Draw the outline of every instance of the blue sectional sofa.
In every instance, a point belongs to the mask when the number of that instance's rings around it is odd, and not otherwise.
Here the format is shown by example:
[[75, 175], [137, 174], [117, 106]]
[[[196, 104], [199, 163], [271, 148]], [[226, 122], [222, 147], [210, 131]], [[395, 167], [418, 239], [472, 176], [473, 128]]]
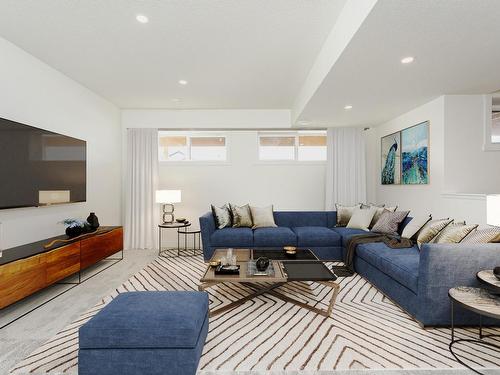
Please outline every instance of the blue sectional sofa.
[[[355, 270], [410, 314], [423, 326], [447, 326], [451, 323], [448, 290], [456, 286], [479, 286], [475, 274], [482, 269], [490, 269], [500, 264], [500, 244], [467, 245], [463, 244], [424, 244], [420, 250], [416, 246], [405, 249], [392, 249], [381, 243], [370, 243], [358, 246], [354, 260]], [[336, 211], [296, 212], [283, 211], [274, 213], [277, 228], [261, 228], [254, 230], [247, 228], [231, 228], [217, 229], [211, 212], [199, 217], [205, 261], [210, 259], [216, 248], [250, 248], [281, 247], [285, 245], [294, 245], [311, 249], [321, 260], [344, 260], [347, 240], [353, 235], [367, 233], [362, 230], [336, 227]], [[455, 324], [460, 325], [478, 325], [478, 316], [458, 309], [455, 313]], [[400, 228], [401, 231], [412, 218], [407, 218]], [[487, 324], [499, 324], [487, 320]]]

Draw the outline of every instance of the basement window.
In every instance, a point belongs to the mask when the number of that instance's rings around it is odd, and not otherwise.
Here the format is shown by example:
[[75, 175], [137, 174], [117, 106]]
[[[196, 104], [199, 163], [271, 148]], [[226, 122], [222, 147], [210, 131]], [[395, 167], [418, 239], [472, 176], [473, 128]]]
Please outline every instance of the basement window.
[[259, 132], [258, 135], [259, 161], [326, 161], [327, 148], [326, 145], [326, 131], [301, 131], [291, 132], [287, 131]]
[[159, 161], [176, 162], [203, 161], [208, 161], [225, 162], [227, 159], [227, 140], [224, 134], [208, 132], [187, 132], [159, 131]]

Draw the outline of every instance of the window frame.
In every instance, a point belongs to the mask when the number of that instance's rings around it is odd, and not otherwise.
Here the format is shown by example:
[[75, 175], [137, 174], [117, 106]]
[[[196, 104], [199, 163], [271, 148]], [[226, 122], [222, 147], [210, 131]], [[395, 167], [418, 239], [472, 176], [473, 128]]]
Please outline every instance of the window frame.
[[[163, 129], [158, 131], [158, 163], [165, 163], [171, 165], [222, 165], [230, 163], [230, 138], [228, 133], [219, 131], [191, 131], [173, 130]], [[191, 138], [206, 138], [217, 137], [224, 138], [225, 142], [226, 156], [225, 160], [192, 160], [192, 143]], [[186, 136], [186, 142], [188, 160], [164, 160], [160, 158], [160, 151], [161, 147], [160, 143], [161, 135], [166, 133], [170, 136]]]
[[[258, 131], [256, 137], [256, 152], [257, 164], [272, 165], [300, 164], [309, 165], [324, 165], [327, 161], [326, 156], [325, 160], [299, 160], [299, 149], [300, 145], [299, 140], [299, 136], [310, 135], [319, 135], [327, 137], [326, 129], [322, 130], [316, 130], [288, 130]], [[265, 136], [286, 137], [294, 137], [294, 159], [260, 159], [260, 138]]]

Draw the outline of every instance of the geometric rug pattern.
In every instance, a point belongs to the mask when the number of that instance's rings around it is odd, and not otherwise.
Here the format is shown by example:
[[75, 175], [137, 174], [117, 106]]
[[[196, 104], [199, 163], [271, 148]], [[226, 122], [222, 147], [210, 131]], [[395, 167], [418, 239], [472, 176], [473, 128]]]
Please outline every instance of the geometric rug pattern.
[[[423, 329], [408, 315], [358, 274], [353, 277], [338, 279], [341, 289], [331, 317], [324, 317], [269, 295], [261, 295], [232, 310], [210, 319], [209, 332], [198, 371], [199, 375], [220, 374], [260, 374], [277, 375], [289, 374], [304, 375], [330, 373], [334, 370], [401, 369], [444, 369], [461, 368], [449, 352], [450, 330], [446, 328], [432, 329]], [[77, 374], [78, 346], [78, 328], [120, 293], [132, 291], [197, 290], [200, 278], [206, 269], [201, 256], [187, 256], [174, 258], [160, 257], [130, 278], [97, 304], [18, 364], [11, 370], [11, 374]], [[280, 286], [280, 291], [313, 306], [326, 308], [332, 292], [330, 288], [316, 283], [296, 282]], [[492, 349], [470, 344], [455, 345], [455, 352], [468, 363], [479, 369], [498, 369], [500, 365], [500, 355]], [[208, 289], [211, 309], [220, 307], [250, 293], [251, 289], [235, 284], [221, 284]], [[477, 329], [457, 329], [457, 336], [465, 338], [477, 338]], [[486, 329], [486, 333], [499, 334], [500, 330]]]

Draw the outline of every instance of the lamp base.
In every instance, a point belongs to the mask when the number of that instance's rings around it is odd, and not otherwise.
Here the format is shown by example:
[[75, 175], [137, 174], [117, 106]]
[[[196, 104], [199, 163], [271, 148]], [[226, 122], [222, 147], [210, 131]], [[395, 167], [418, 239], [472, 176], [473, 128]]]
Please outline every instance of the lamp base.
[[163, 224], [171, 224], [175, 221], [174, 212], [174, 205], [172, 204], [163, 204]]

